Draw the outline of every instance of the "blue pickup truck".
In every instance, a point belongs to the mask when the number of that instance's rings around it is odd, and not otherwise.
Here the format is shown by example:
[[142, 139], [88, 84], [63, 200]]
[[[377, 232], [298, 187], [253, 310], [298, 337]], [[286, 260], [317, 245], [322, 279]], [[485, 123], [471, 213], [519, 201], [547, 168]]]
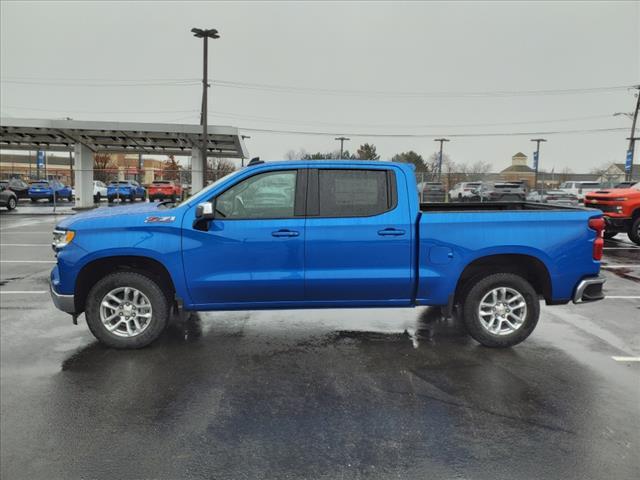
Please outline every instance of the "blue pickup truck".
[[262, 162], [227, 175], [180, 204], [165, 202], [117, 208], [101, 208], [62, 220], [54, 231], [53, 249], [57, 252], [57, 264], [51, 272], [51, 294], [56, 307], [76, 317], [84, 311], [89, 329], [102, 342], [115, 348], [140, 348], [160, 337], [173, 311], [186, 311], [318, 308], [442, 306], [446, 314], [460, 314], [472, 338], [489, 347], [509, 347], [528, 338], [538, 321], [541, 299], [551, 305], [602, 300], [604, 278], [599, 275], [603, 244], [604, 221], [599, 210], [520, 202], [419, 204], [413, 168], [406, 164], [360, 161], [313, 161], [309, 162]]

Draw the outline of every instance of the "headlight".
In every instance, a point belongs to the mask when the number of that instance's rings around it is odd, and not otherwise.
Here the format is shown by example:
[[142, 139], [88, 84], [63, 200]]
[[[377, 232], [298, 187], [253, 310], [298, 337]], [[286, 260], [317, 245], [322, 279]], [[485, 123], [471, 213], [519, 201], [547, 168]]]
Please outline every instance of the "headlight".
[[72, 241], [75, 235], [75, 232], [70, 230], [53, 230], [53, 238], [52, 247], [54, 250], [58, 250], [64, 247]]

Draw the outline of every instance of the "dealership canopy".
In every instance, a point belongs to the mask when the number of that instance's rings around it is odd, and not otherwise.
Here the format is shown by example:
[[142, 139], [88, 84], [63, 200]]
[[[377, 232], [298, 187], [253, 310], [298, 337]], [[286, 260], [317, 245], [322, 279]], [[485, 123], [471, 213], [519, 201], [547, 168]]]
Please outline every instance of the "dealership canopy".
[[[0, 149], [23, 150], [72, 151], [79, 142], [94, 152], [191, 155], [191, 148], [199, 148], [202, 144], [202, 127], [197, 125], [111, 122], [38, 119], [20, 119], [1, 117], [0, 122]], [[237, 128], [226, 126], [209, 126], [207, 142], [208, 157], [237, 158], [248, 158], [242, 137]]]
[[[192, 192], [196, 192], [204, 186], [205, 163], [201, 157], [202, 127], [197, 125], [137, 123], [36, 119], [21, 119], [0, 117], [0, 149], [17, 150], [74, 151], [74, 168], [77, 208], [88, 208], [93, 206], [93, 184], [94, 154], [99, 152], [191, 156], [191, 174]], [[248, 158], [248, 153], [244, 145], [243, 138], [236, 127], [224, 126], [209, 126], [207, 137], [207, 157], [228, 158]]]

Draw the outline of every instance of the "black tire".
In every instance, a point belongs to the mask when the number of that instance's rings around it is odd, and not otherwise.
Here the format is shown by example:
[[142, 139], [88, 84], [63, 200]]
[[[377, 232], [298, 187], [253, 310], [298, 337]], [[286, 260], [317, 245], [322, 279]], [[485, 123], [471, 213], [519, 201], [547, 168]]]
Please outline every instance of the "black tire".
[[[166, 295], [156, 281], [142, 274], [134, 272], [117, 272], [108, 275], [101, 279], [92, 287], [87, 297], [85, 316], [90, 330], [97, 339], [109, 347], [121, 349], [133, 349], [142, 348], [152, 343], [163, 333], [169, 321], [171, 308]], [[152, 314], [149, 325], [138, 336], [128, 337], [119, 336], [107, 330], [100, 318], [100, 307], [105, 295], [114, 289], [126, 286], [132, 287], [140, 291], [149, 299], [152, 309]]]
[[174, 194], [173, 193], [170, 197], [170, 199], [172, 202], [176, 202], [176, 195]]
[[619, 232], [611, 231], [607, 231], [605, 230], [604, 234], [603, 232], [603, 237], [606, 239], [611, 239], [615, 237]]
[[94, 197], [94, 203], [98, 203], [98, 205], [101, 201], [101, 194], [98, 192]]
[[10, 197], [7, 202], [7, 210], [10, 211], [16, 208], [17, 205], [16, 198], [12, 197]]
[[73, 196], [71, 195], [70, 195], [67, 197], [67, 201], [70, 202], [74, 201], [73, 200]]
[[48, 201], [49, 203], [53, 203], [54, 201], [54, 197], [53, 195], [49, 197], [48, 196]]
[[[538, 322], [540, 310], [540, 303], [538, 295], [529, 282], [517, 274], [507, 273], [494, 273], [476, 281], [470, 288], [463, 293], [462, 301], [464, 322], [470, 335], [483, 346], [504, 348], [516, 345], [524, 340], [531, 334]], [[489, 332], [481, 322], [479, 312], [480, 302], [492, 290], [503, 287], [516, 291], [524, 298], [526, 305], [526, 312], [523, 323], [513, 332], [501, 335]]]
[[37, 201], [37, 199], [36, 198], [32, 198], [30, 199], [32, 203], [36, 203]]
[[108, 197], [107, 200], [109, 204], [110, 202], [110, 204], [114, 202], [114, 197]]
[[628, 232], [628, 236], [631, 241], [640, 246], [640, 214], [632, 220], [630, 228]]

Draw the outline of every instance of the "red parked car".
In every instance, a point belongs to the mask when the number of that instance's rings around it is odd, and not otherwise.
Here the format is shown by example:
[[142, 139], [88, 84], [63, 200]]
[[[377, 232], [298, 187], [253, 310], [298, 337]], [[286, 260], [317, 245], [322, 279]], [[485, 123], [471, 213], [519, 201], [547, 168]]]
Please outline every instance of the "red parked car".
[[183, 192], [181, 185], [169, 180], [155, 180], [148, 188], [148, 197], [151, 202], [155, 201], [157, 199], [163, 200], [168, 199], [175, 201], [182, 198]]

